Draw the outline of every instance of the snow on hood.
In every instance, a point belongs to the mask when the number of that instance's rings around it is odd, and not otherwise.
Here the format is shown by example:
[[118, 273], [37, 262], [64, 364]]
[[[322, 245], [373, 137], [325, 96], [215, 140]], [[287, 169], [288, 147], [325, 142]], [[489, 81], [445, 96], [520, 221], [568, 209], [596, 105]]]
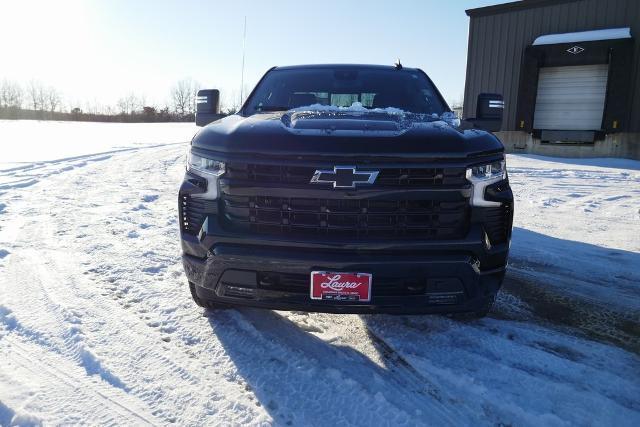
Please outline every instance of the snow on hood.
[[292, 130], [298, 131], [332, 133], [369, 134], [373, 132], [383, 134], [396, 135], [412, 128], [425, 126], [436, 127], [456, 127], [460, 126], [460, 120], [451, 112], [446, 112], [442, 115], [434, 114], [424, 114], [409, 112], [396, 107], [376, 108], [366, 108], [359, 102], [355, 102], [346, 107], [329, 105], [315, 104], [293, 108], [282, 115], [281, 120], [284, 126]]
[[[362, 102], [353, 102], [351, 106], [346, 107], [340, 106], [326, 105], [318, 104], [318, 103], [306, 106], [297, 107], [289, 110], [289, 112], [349, 112], [372, 113], [384, 113], [392, 115], [403, 115], [407, 113], [403, 110], [395, 107], [377, 108], [370, 109], [363, 106]], [[437, 118], [439, 116], [433, 115]]]

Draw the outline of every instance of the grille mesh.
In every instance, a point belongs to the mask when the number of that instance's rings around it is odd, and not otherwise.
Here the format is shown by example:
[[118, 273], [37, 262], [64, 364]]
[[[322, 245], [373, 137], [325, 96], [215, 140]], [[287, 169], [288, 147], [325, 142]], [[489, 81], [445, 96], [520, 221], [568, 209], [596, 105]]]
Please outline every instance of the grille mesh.
[[223, 194], [224, 219], [227, 226], [238, 229], [263, 234], [286, 234], [306, 236], [326, 236], [338, 238], [380, 238], [391, 237], [407, 239], [450, 239], [462, 237], [466, 233], [468, 209], [468, 201], [396, 200], [365, 199], [361, 200], [305, 198], [286, 198], [266, 196], [242, 196]]

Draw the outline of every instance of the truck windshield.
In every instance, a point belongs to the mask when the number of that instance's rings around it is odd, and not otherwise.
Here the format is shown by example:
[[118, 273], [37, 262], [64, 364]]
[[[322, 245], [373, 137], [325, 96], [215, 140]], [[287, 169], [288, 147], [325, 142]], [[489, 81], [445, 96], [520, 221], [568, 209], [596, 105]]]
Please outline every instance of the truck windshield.
[[431, 83], [421, 71], [410, 69], [342, 68], [323, 68], [277, 69], [267, 73], [245, 105], [245, 114], [250, 115], [261, 112], [285, 110], [318, 104], [325, 106], [349, 107], [358, 102], [364, 107], [370, 109], [390, 107], [413, 113], [440, 115], [449, 109], [442, 101]]

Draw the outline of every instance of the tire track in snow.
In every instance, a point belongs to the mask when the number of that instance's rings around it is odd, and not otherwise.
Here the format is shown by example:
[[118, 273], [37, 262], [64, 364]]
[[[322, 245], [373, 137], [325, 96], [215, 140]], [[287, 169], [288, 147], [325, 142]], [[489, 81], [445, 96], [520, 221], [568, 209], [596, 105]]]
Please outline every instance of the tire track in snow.
[[[143, 272], [144, 260], [129, 239], [112, 238], [114, 227], [129, 226], [120, 219], [149, 215], [148, 209], [110, 213], [123, 207], [102, 194], [120, 194], [117, 189], [122, 183], [121, 174], [109, 174], [110, 161], [74, 172], [69, 178], [51, 177], [47, 188], [32, 187], [33, 194], [24, 203], [31, 213], [20, 216], [24, 222], [16, 238], [24, 248], [9, 259], [10, 282], [20, 284], [15, 290], [34, 302], [28, 311], [15, 310], [14, 316], [30, 328], [25, 338], [34, 339], [43, 353], [53, 352], [85, 369], [88, 379], [97, 374], [123, 390], [142, 399], [155, 416], [168, 422], [196, 423], [204, 416], [219, 415], [219, 420], [248, 423], [252, 418], [260, 420], [263, 415], [249, 407], [239, 413], [220, 413], [227, 400], [239, 396], [245, 400], [250, 395], [240, 377], [233, 374], [233, 366], [226, 359], [218, 363], [225, 377], [214, 382], [200, 375], [211, 366], [210, 357], [223, 357], [219, 343], [197, 336], [202, 332], [210, 331], [205, 319], [200, 323], [206, 330], [194, 332], [192, 318], [199, 319], [196, 308], [189, 302], [187, 289], [181, 281], [177, 292], [184, 300], [181, 305], [188, 307], [189, 327], [173, 330], [171, 317], [176, 308], [164, 312], [171, 318], [155, 321], [159, 301], [176, 305], [176, 289], [171, 289], [171, 282], [164, 283], [162, 269], [153, 274]], [[124, 162], [119, 171], [134, 177], [144, 175], [148, 182], [177, 182], [172, 172], [167, 176], [167, 168], [179, 171], [182, 150], [166, 147], [153, 153], [151, 162], [145, 153], [120, 153], [112, 161]], [[108, 218], [107, 224], [101, 227], [86, 227], [83, 239], [78, 237], [84, 221], [92, 222], [84, 206], [98, 210], [101, 218]], [[79, 192], [69, 192], [68, 188], [63, 183], [84, 183]], [[166, 257], [163, 250], [158, 252], [164, 262], [179, 263], [179, 256]], [[142, 203], [157, 203], [158, 197], [149, 195], [147, 188]], [[155, 242], [171, 239], [176, 246], [175, 231]], [[47, 337], [48, 341], [36, 340], [32, 329]], [[152, 231], [157, 224], [152, 221], [141, 232]], [[162, 220], [166, 214], [173, 216], [171, 210], [152, 219]], [[133, 298], [129, 299], [121, 292], [128, 289]], [[13, 298], [7, 302], [10, 307], [16, 307]], [[100, 178], [99, 186], [90, 183]], [[154, 163], [157, 156], [164, 159]], [[235, 402], [238, 408], [245, 403]], [[85, 215], [77, 215], [84, 208]], [[129, 189], [134, 195], [139, 190]], [[63, 196], [64, 204], [57, 203]]]
[[[635, 425], [640, 419], [640, 405], [631, 397], [640, 392], [640, 386], [631, 373], [640, 368], [640, 361], [632, 355], [615, 348], [574, 337], [526, 322], [511, 322], [489, 318], [479, 321], [462, 321], [439, 316], [369, 316], [367, 323], [368, 328], [415, 370], [458, 399], [464, 401], [494, 425], [517, 424], [561, 424], [571, 420], [576, 423], [612, 421], [625, 425]], [[571, 412], [575, 402], [583, 402], [578, 411]], [[597, 416], [584, 412], [587, 407], [597, 411]], [[573, 396], [565, 403], [567, 396]]]
[[112, 155], [149, 149], [156, 149], [162, 147], [181, 145], [184, 146], [185, 142], [181, 142], [177, 143], [167, 143], [163, 144], [147, 145], [139, 147], [135, 147], [125, 148], [83, 155], [69, 157], [52, 160], [30, 162], [17, 166], [4, 169], [0, 169], [0, 176], [5, 175], [10, 175], [21, 171], [30, 170], [36, 170], [41, 169], [49, 165], [63, 165], [63, 171], [72, 170], [70, 162], [81, 160], [82, 161], [93, 161], [106, 160], [112, 157]]
[[[20, 375], [20, 380], [31, 384], [38, 384], [37, 394], [46, 402], [44, 406], [62, 406], [68, 410], [67, 416], [72, 417], [78, 414], [91, 414], [92, 420], [75, 418], [75, 422], [83, 422], [119, 425], [131, 423], [137, 425], [160, 425], [159, 421], [146, 412], [146, 407], [130, 396], [119, 393], [113, 388], [98, 381], [94, 381], [78, 372], [76, 367], [72, 365], [62, 358], [52, 357], [51, 353], [43, 354], [12, 336], [6, 336], [1, 339], [10, 346], [10, 351], [4, 351], [4, 365], [7, 369], [20, 370], [26, 375]], [[10, 401], [12, 397], [4, 396], [3, 400]]]
[[[0, 196], [7, 194], [10, 191], [25, 189], [34, 185], [47, 178], [77, 169], [91, 164], [97, 162], [109, 160], [115, 155], [130, 152], [136, 152], [146, 150], [178, 145], [184, 146], [185, 143], [167, 143], [165, 144], [149, 145], [141, 147], [137, 147], [125, 148], [114, 150], [53, 160], [32, 162], [4, 169], [0, 169]], [[6, 210], [7, 205], [0, 203], [0, 215]], [[13, 194], [12, 199], [18, 199], [21, 197], [17, 194]]]
[[[370, 395], [374, 396], [378, 405], [384, 403], [401, 412], [408, 418], [404, 421], [413, 424], [456, 424], [465, 423], [474, 418], [475, 409], [466, 404], [464, 400], [451, 394], [449, 390], [436, 384], [415, 368], [409, 361], [366, 322], [357, 322], [362, 317], [354, 315], [338, 315], [342, 320], [346, 319], [352, 328], [344, 331], [344, 345], [333, 345], [310, 333], [302, 325], [287, 317], [289, 313], [278, 313], [267, 310], [241, 308], [228, 311], [229, 315], [239, 323], [239, 327], [249, 331], [256, 341], [265, 342], [264, 346], [274, 347], [274, 353], [283, 352], [289, 354], [295, 354], [323, 369], [337, 374], [340, 381], [350, 384], [355, 383]], [[322, 331], [322, 323], [318, 322], [319, 327], [313, 328], [315, 333]], [[277, 379], [260, 377], [260, 381], [272, 381]], [[314, 318], [326, 318], [326, 316], [314, 314]], [[497, 417], [492, 421], [498, 423], [503, 422]]]
[[[65, 272], [64, 266], [49, 254], [49, 248], [36, 252], [32, 250], [21, 251], [22, 262], [32, 266], [33, 270], [26, 273], [33, 274], [33, 282], [38, 284], [44, 300], [37, 301], [41, 308], [38, 313], [46, 312], [54, 316], [54, 324], [59, 327], [58, 337], [62, 337], [63, 343], [62, 347], [53, 346], [49, 348], [76, 362], [86, 371], [87, 375], [96, 375], [113, 386], [127, 391], [128, 387], [104, 365], [87, 344], [83, 331], [82, 319], [85, 314], [81, 308], [87, 301], [82, 295], [82, 284], [70, 275], [60, 275], [59, 272]], [[56, 253], [54, 257], [59, 257], [60, 253]]]
[[512, 307], [502, 307], [499, 303], [496, 312], [496, 317], [508, 319], [534, 321], [541, 324], [561, 329], [566, 333], [578, 333], [587, 338], [614, 345], [640, 355], [640, 312], [631, 310], [623, 311], [614, 307], [595, 303], [578, 297], [560, 293], [556, 287], [551, 287], [530, 274], [521, 272], [516, 270], [509, 273], [506, 278], [502, 294], [511, 294], [527, 305], [524, 309], [514, 311]]

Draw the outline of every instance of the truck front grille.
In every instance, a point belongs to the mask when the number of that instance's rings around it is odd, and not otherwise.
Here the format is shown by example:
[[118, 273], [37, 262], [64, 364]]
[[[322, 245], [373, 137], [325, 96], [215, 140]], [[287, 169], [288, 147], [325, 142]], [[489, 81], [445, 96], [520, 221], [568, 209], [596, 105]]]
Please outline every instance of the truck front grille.
[[[394, 187], [400, 186], [405, 187], [424, 187], [448, 185], [463, 185], [467, 183], [465, 176], [465, 169], [453, 167], [447, 168], [434, 168], [411, 167], [407, 168], [382, 168], [374, 185]], [[276, 184], [308, 184], [316, 169], [312, 167], [302, 166], [290, 166], [231, 162], [227, 163], [225, 177], [230, 179], [261, 183]]]
[[309, 236], [321, 236], [335, 238], [360, 239], [383, 238], [421, 239], [454, 239], [463, 237], [467, 231], [468, 201], [404, 200], [361, 199], [287, 198], [267, 196], [243, 196], [224, 194], [222, 201], [224, 224], [234, 229], [262, 234]]

